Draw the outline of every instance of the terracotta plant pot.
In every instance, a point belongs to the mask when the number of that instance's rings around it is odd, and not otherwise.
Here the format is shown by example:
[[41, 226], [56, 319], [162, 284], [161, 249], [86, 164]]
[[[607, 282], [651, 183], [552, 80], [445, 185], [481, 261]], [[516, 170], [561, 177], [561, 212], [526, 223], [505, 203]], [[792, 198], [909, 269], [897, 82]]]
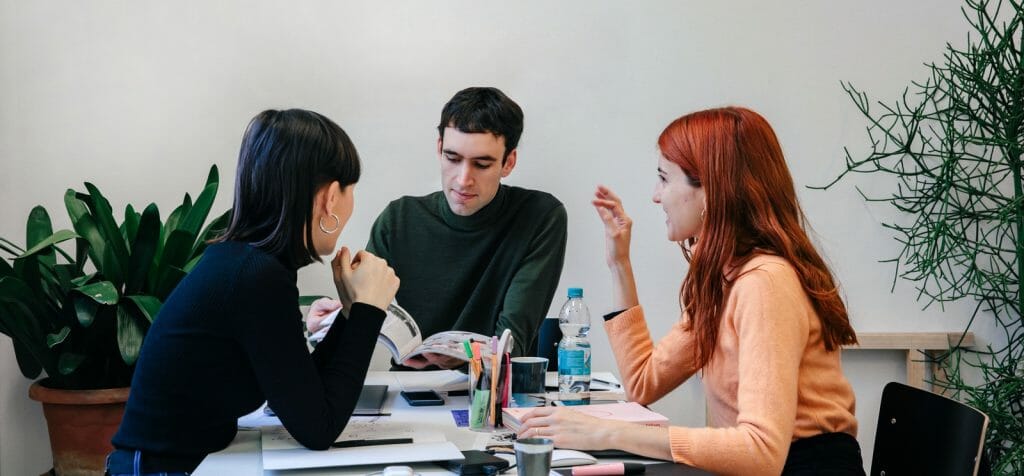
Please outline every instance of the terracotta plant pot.
[[63, 390], [48, 388], [35, 381], [29, 388], [29, 397], [42, 403], [48, 429], [55, 473], [59, 476], [102, 476], [105, 471], [105, 458], [112, 450], [111, 440], [120, 425], [129, 393], [129, 387], [97, 390]]

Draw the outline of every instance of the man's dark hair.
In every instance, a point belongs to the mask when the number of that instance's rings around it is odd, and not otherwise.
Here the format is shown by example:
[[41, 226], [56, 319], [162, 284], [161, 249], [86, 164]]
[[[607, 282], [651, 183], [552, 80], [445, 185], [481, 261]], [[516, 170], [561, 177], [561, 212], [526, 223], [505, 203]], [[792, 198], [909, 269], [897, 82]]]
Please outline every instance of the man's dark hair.
[[465, 133], [490, 133], [504, 138], [505, 146], [503, 161], [517, 146], [523, 130], [523, 113], [520, 107], [497, 88], [489, 87], [470, 87], [456, 93], [443, 108], [438, 128], [439, 137], [443, 140], [444, 128], [451, 127]]
[[229, 227], [216, 241], [238, 241], [248, 243], [275, 256], [290, 268], [295, 269], [320, 259], [312, 240], [313, 233], [312, 212], [316, 193], [323, 186], [337, 180], [343, 188], [358, 181], [360, 174], [360, 161], [353, 143], [342, 129], [328, 118], [314, 112], [300, 109], [268, 110], [259, 113], [248, 125], [243, 137], [237, 166], [234, 202]]

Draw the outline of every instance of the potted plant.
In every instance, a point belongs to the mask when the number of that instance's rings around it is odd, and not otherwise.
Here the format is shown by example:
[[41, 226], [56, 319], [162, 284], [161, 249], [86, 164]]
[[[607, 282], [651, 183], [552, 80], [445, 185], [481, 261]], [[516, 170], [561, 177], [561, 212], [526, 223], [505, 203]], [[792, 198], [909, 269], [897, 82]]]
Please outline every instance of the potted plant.
[[1024, 272], [1024, 4], [1017, 0], [967, 0], [962, 12], [972, 28], [965, 47], [957, 48], [947, 43], [941, 64], [928, 64], [928, 77], [909, 86], [895, 103], [878, 103], [880, 110], [872, 111], [867, 95], [849, 84], [842, 85], [866, 121], [871, 148], [866, 157], [856, 158], [846, 152], [846, 171], [825, 189], [850, 173], [880, 174], [895, 181], [895, 190], [880, 197], [864, 197], [870, 201], [888, 203], [903, 215], [885, 225], [902, 245], [896, 274], [917, 284], [920, 298], [928, 304], [967, 299], [976, 302], [968, 327], [978, 319], [993, 319], [997, 331], [986, 349], [957, 348], [940, 359], [944, 369], [932, 381], [937, 387], [986, 413], [991, 418], [984, 448], [995, 474], [1024, 475], [1024, 297], [1019, 286]]
[[188, 193], [163, 223], [157, 206], [151, 203], [140, 213], [129, 204], [120, 223], [116, 221], [110, 204], [93, 184], [85, 183], [85, 193], [69, 189], [63, 198], [73, 229], [54, 232], [48, 211], [38, 205], [28, 215], [24, 247], [0, 237], [0, 332], [11, 337], [20, 371], [28, 378], [35, 379], [45, 371], [45, 377], [30, 386], [30, 397], [43, 403], [57, 475], [104, 474], [104, 456], [111, 451], [110, 439], [119, 425], [137, 357], [145, 335], [165, 299], [201, 257], [208, 239], [227, 224], [227, 212], [203, 228], [214, 200], [219, 182], [217, 168], [212, 166], [203, 190], [193, 201]]

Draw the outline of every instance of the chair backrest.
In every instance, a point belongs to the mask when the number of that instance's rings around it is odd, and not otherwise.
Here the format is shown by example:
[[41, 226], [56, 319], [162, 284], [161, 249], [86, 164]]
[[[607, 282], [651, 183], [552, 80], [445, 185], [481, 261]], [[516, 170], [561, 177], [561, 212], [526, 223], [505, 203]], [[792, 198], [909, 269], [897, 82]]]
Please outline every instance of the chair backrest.
[[984, 438], [988, 423], [987, 415], [963, 403], [923, 390], [891, 381], [884, 387], [876, 432], [870, 475], [875, 476], [925, 475], [934, 476], [973, 475], [977, 474]]
[[562, 337], [562, 333], [559, 326], [559, 320], [556, 318], [545, 318], [541, 325], [538, 334], [535, 356], [547, 358], [548, 362], [547, 370], [552, 371], [556, 371], [558, 367], [557, 356], [557, 346]]

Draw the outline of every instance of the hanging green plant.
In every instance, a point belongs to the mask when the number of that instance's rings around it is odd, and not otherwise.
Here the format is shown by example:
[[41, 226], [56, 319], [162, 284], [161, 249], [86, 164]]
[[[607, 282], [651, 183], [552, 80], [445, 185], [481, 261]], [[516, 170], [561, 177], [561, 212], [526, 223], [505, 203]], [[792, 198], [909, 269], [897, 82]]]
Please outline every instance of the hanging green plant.
[[[212, 166], [203, 189], [194, 202], [188, 193], [163, 224], [156, 204], [150, 204], [140, 214], [130, 205], [126, 206], [123, 221], [117, 224], [110, 204], [94, 185], [85, 182], [86, 192], [66, 191], [64, 201], [73, 229], [54, 232], [49, 213], [39, 205], [29, 212], [24, 248], [6, 238], [0, 238], [0, 261], [0, 332], [11, 337], [20, 371], [28, 378], [35, 380], [45, 369], [48, 387], [64, 389], [96, 389], [128, 386], [144, 336], [164, 301], [177, 284], [198, 261], [206, 247], [206, 241], [227, 225], [228, 213], [224, 213], [203, 228], [216, 195], [219, 181], [217, 167]], [[65, 244], [74, 244], [73, 256], [61, 247]]]
[[1024, 182], [1022, 176], [1024, 137], [1024, 3], [1018, 1], [968, 0], [962, 10], [972, 30], [962, 50], [948, 44], [941, 63], [927, 65], [930, 73], [924, 81], [912, 83], [895, 103], [877, 103], [881, 110], [873, 112], [867, 94], [844, 82], [843, 87], [867, 121], [871, 152], [861, 159], [846, 151], [846, 170], [825, 189], [852, 173], [881, 174], [895, 179], [897, 189], [888, 196], [870, 197], [860, 192], [868, 202], [886, 203], [911, 219], [884, 223], [902, 245], [895, 275], [914, 282], [925, 305], [968, 299], [977, 303], [967, 329], [978, 319], [994, 319], [1001, 334], [983, 350], [955, 349], [941, 359], [946, 373], [935, 377], [935, 386], [988, 414], [990, 423], [985, 446], [994, 474], [1024, 475], [1024, 297], [1020, 292], [1020, 280], [1024, 272]]

